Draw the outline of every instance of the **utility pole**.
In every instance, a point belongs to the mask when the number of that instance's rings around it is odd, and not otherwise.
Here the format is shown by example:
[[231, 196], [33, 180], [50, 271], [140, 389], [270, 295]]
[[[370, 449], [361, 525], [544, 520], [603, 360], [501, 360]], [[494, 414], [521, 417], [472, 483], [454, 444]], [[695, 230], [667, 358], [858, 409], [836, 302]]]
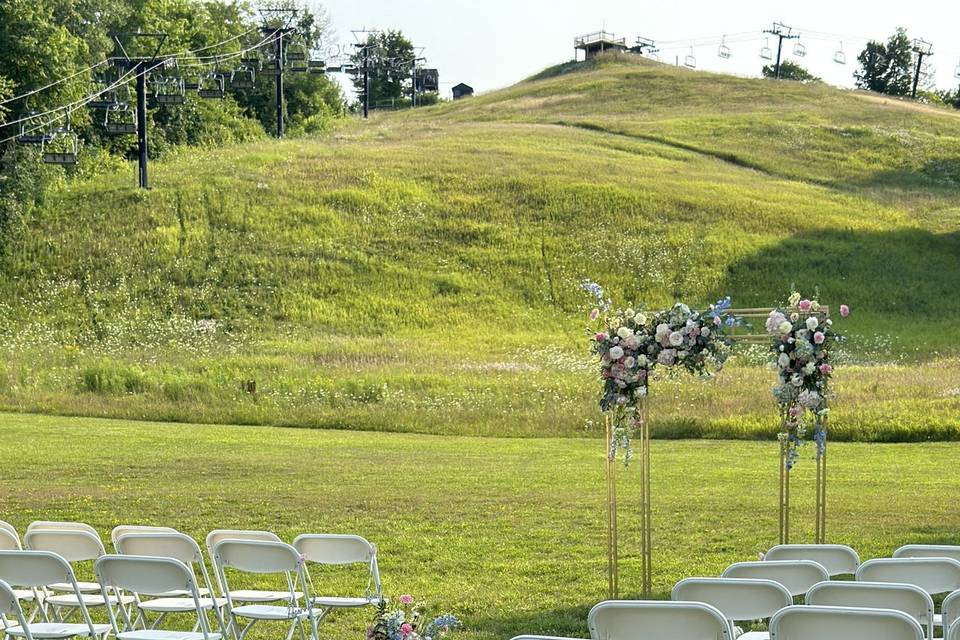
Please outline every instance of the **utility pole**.
[[775, 22], [772, 29], [764, 30], [764, 33], [768, 33], [779, 38], [775, 70], [775, 79], [781, 79], [781, 61], [783, 40], [797, 39], [801, 36], [792, 33], [792, 28], [782, 23]]
[[922, 39], [914, 39], [912, 50], [917, 56], [916, 67], [912, 86], [911, 97], [915, 99], [917, 95], [918, 86], [924, 57], [928, 57], [933, 55], [932, 44]]
[[[165, 63], [158, 61], [157, 55], [167, 37], [166, 33], [147, 33], [137, 32], [114, 34], [113, 38], [123, 57], [114, 59], [115, 66], [129, 73], [136, 73], [136, 112], [138, 171], [138, 184], [141, 189], [149, 189], [148, 174], [148, 145], [146, 111], [146, 76], [149, 71]], [[123, 45], [121, 38], [144, 38], [156, 40], [157, 44], [152, 54], [145, 57], [130, 57]]]
[[363, 118], [367, 119], [369, 114], [369, 96], [370, 92], [369, 73], [369, 44], [365, 44], [363, 47], [363, 65], [364, 87]]

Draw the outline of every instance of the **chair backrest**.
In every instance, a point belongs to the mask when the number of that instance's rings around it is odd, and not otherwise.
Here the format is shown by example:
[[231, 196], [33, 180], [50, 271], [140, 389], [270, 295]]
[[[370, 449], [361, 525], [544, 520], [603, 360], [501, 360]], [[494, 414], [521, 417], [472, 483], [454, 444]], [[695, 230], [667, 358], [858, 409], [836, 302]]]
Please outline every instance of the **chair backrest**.
[[132, 556], [144, 556], [173, 558], [189, 566], [193, 563], [202, 563], [203, 560], [199, 546], [193, 538], [184, 534], [174, 531], [155, 531], [149, 532], [128, 533], [117, 538], [114, 543], [118, 554]]
[[732, 629], [729, 622], [721, 612], [711, 605], [698, 602], [672, 601], [605, 601], [594, 606], [587, 617], [592, 640], [632, 640], [641, 638], [645, 640], [732, 640]]
[[177, 530], [171, 527], [159, 526], [135, 525], [118, 525], [111, 530], [111, 542], [116, 549], [116, 543], [119, 538], [125, 535], [136, 533], [174, 532]]
[[954, 559], [960, 561], [960, 545], [939, 545], [911, 544], [902, 546], [893, 552], [893, 557], [897, 558], [945, 557]]
[[18, 534], [12, 528], [0, 527], [0, 550], [17, 550], [21, 549], [21, 543]]
[[860, 564], [860, 559], [858, 553], [848, 545], [830, 544], [783, 544], [772, 547], [764, 556], [764, 561], [793, 560], [811, 560], [817, 562], [823, 566], [831, 576], [855, 573]]
[[856, 581], [879, 582], [892, 582], [914, 584], [930, 594], [938, 594], [960, 589], [960, 561], [951, 558], [933, 557], [924, 558], [885, 558], [870, 560], [863, 563], [856, 573]]
[[211, 559], [214, 555], [214, 549], [219, 542], [226, 539], [264, 541], [280, 542], [281, 540], [277, 535], [269, 531], [253, 530], [219, 529], [210, 532], [204, 541]]
[[32, 635], [28, 624], [17, 597], [10, 585], [0, 579], [0, 615], [5, 616], [13, 616], [16, 620], [17, 624], [24, 630], [24, 637], [28, 640], [32, 640]]
[[951, 625], [960, 618], [960, 590], [952, 592], [946, 596], [941, 605], [942, 620], [942, 624], [944, 631], [948, 630]]
[[812, 606], [791, 606], [780, 611], [770, 619], [770, 640], [923, 640], [923, 630], [914, 618], [899, 611], [884, 609]]
[[945, 640], [960, 640], [960, 621], [955, 620], [951, 626], [946, 629]]
[[829, 606], [892, 609], [905, 613], [918, 621], [925, 629], [925, 635], [929, 638], [933, 637], [934, 604], [930, 595], [915, 585], [896, 583], [828, 581], [815, 585], [806, 593], [805, 604], [815, 606]]
[[817, 562], [809, 560], [791, 560], [769, 561], [761, 561], [741, 562], [732, 564], [723, 572], [722, 577], [727, 578], [747, 578], [772, 580], [781, 584], [789, 591], [792, 596], [797, 596], [805, 594], [809, 588], [818, 583], [829, 579], [829, 575], [826, 569]]
[[61, 556], [69, 562], [94, 560], [105, 554], [105, 549], [98, 535], [81, 529], [69, 529], [57, 528], [51, 529], [36, 528], [28, 529], [24, 536], [24, 542], [27, 549], [49, 551], [56, 553]]
[[784, 586], [772, 580], [737, 578], [688, 578], [677, 582], [672, 591], [672, 601], [691, 601], [707, 603], [721, 611], [728, 620], [735, 621], [763, 619], [771, 617], [777, 610], [793, 604], [792, 596]]
[[307, 561], [322, 564], [339, 565], [359, 563], [368, 564], [377, 553], [373, 545], [365, 539], [356, 535], [326, 534], [304, 534], [297, 537], [293, 542], [293, 546], [305, 557]]
[[19, 551], [0, 551], [0, 579], [9, 585], [33, 589], [54, 584], [66, 583], [72, 587], [73, 594], [78, 600], [78, 608], [84, 622], [88, 627], [91, 639], [97, 637], [96, 633], [72, 569], [68, 561], [61, 556], [51, 551], [23, 550]]
[[94, 535], [99, 535], [97, 531], [91, 526], [87, 524], [79, 522], [61, 521], [34, 521], [28, 525], [27, 532], [36, 529], [53, 529], [76, 530], [85, 531]]
[[14, 526], [4, 521], [0, 520], [0, 530], [6, 531], [8, 533], [19, 540], [19, 534]]
[[218, 543], [214, 549], [214, 557], [216, 565], [223, 568], [230, 567], [243, 572], [259, 574], [270, 574], [298, 572], [302, 566], [299, 552], [292, 546], [282, 542], [268, 541], [226, 539]]
[[109, 619], [115, 635], [120, 635], [121, 629], [117, 619], [118, 611], [124, 622], [124, 629], [132, 628], [132, 622], [125, 607], [118, 603], [114, 612], [114, 604], [110, 604], [109, 589], [129, 591], [139, 595], [161, 595], [173, 591], [186, 590], [192, 598], [201, 630], [205, 639], [209, 637], [209, 624], [201, 606], [199, 593], [193, 571], [188, 565], [174, 558], [167, 557], [120, 555], [105, 555], [95, 562], [95, 572], [102, 589], [104, 599], [108, 601], [107, 607]]

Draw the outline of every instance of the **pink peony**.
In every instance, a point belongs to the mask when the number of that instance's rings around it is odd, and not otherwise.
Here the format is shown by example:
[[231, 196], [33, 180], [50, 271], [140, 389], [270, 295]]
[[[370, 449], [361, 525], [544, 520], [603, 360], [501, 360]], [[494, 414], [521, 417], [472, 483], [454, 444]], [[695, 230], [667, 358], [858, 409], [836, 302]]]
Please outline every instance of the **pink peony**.
[[722, 321], [720, 317], [721, 316], [714, 316], [713, 321], [716, 326], [717, 326], [721, 325]]
[[401, 604], [408, 605], [412, 603], [413, 601], [413, 596], [408, 594], [404, 594], [399, 597], [399, 601]]
[[409, 623], [404, 623], [400, 628], [400, 633], [404, 636], [410, 635], [413, 631], [413, 626]]
[[603, 342], [607, 339], [607, 335], [602, 332], [595, 334], [595, 338], [597, 342]]
[[850, 311], [849, 307], [845, 304], [841, 304], [840, 307], [840, 313], [841, 317], [846, 317], [849, 315]]
[[802, 412], [801, 408], [797, 406], [792, 406], [789, 411], [789, 415], [794, 418], [798, 417]]
[[799, 302], [798, 307], [801, 312], [809, 312], [812, 307], [812, 301], [808, 299], [804, 299]]
[[590, 312], [590, 318], [591, 320], [595, 320], [599, 317], [600, 311], [599, 313], [599, 309], [595, 308]]
[[824, 333], [818, 331], [818, 332], [815, 333], [813, 337], [814, 343], [819, 345], [821, 344], [825, 341], [825, 337]]
[[828, 363], [824, 363], [820, 365], [819, 369], [822, 375], [826, 376], [831, 374], [832, 370], [832, 366]]

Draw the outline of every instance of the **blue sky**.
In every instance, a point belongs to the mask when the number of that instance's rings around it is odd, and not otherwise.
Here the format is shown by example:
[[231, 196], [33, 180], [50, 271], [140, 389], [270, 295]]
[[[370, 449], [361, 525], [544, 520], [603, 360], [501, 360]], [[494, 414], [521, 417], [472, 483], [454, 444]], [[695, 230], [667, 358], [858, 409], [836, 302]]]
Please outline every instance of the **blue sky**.
[[[511, 84], [545, 67], [573, 58], [573, 37], [604, 28], [633, 42], [637, 35], [652, 38], [661, 45], [661, 61], [682, 64], [692, 51], [699, 69], [757, 76], [764, 61], [758, 56], [764, 44], [763, 31], [779, 20], [797, 29], [808, 54], [801, 59], [793, 55], [793, 42], [785, 46], [787, 58], [796, 60], [832, 84], [851, 86], [857, 56], [868, 38], [885, 39], [899, 26], [907, 27], [910, 37], [921, 37], [934, 44], [935, 81], [940, 88], [956, 88], [960, 83], [954, 73], [960, 62], [960, 0], [911, 2], [823, 0], [796, 2], [745, 0], [664, 0], [657, 2], [634, 0], [329, 0], [318, 2], [327, 8], [340, 45], [353, 43], [352, 28], [399, 28], [423, 49], [429, 65], [439, 68], [442, 92], [446, 95], [452, 85], [463, 81], [482, 92]], [[726, 60], [717, 56], [719, 40], [725, 33], [732, 55]], [[847, 56], [847, 65], [836, 64], [832, 58], [841, 45]]]

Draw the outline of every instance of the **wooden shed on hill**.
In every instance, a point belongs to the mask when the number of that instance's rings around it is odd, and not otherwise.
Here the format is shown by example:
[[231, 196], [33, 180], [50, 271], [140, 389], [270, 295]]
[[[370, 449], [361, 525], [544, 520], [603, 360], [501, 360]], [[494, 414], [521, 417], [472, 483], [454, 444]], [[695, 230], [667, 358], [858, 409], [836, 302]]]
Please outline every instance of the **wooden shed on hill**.
[[465, 97], [472, 96], [475, 90], [470, 86], [464, 83], [460, 83], [451, 88], [453, 99], [456, 100]]
[[618, 38], [612, 33], [604, 31], [601, 31], [579, 36], [574, 39], [575, 57], [576, 61], [580, 59], [579, 52], [584, 51], [583, 59], [589, 60], [595, 56], [606, 52], [623, 51], [627, 49], [625, 38]]

